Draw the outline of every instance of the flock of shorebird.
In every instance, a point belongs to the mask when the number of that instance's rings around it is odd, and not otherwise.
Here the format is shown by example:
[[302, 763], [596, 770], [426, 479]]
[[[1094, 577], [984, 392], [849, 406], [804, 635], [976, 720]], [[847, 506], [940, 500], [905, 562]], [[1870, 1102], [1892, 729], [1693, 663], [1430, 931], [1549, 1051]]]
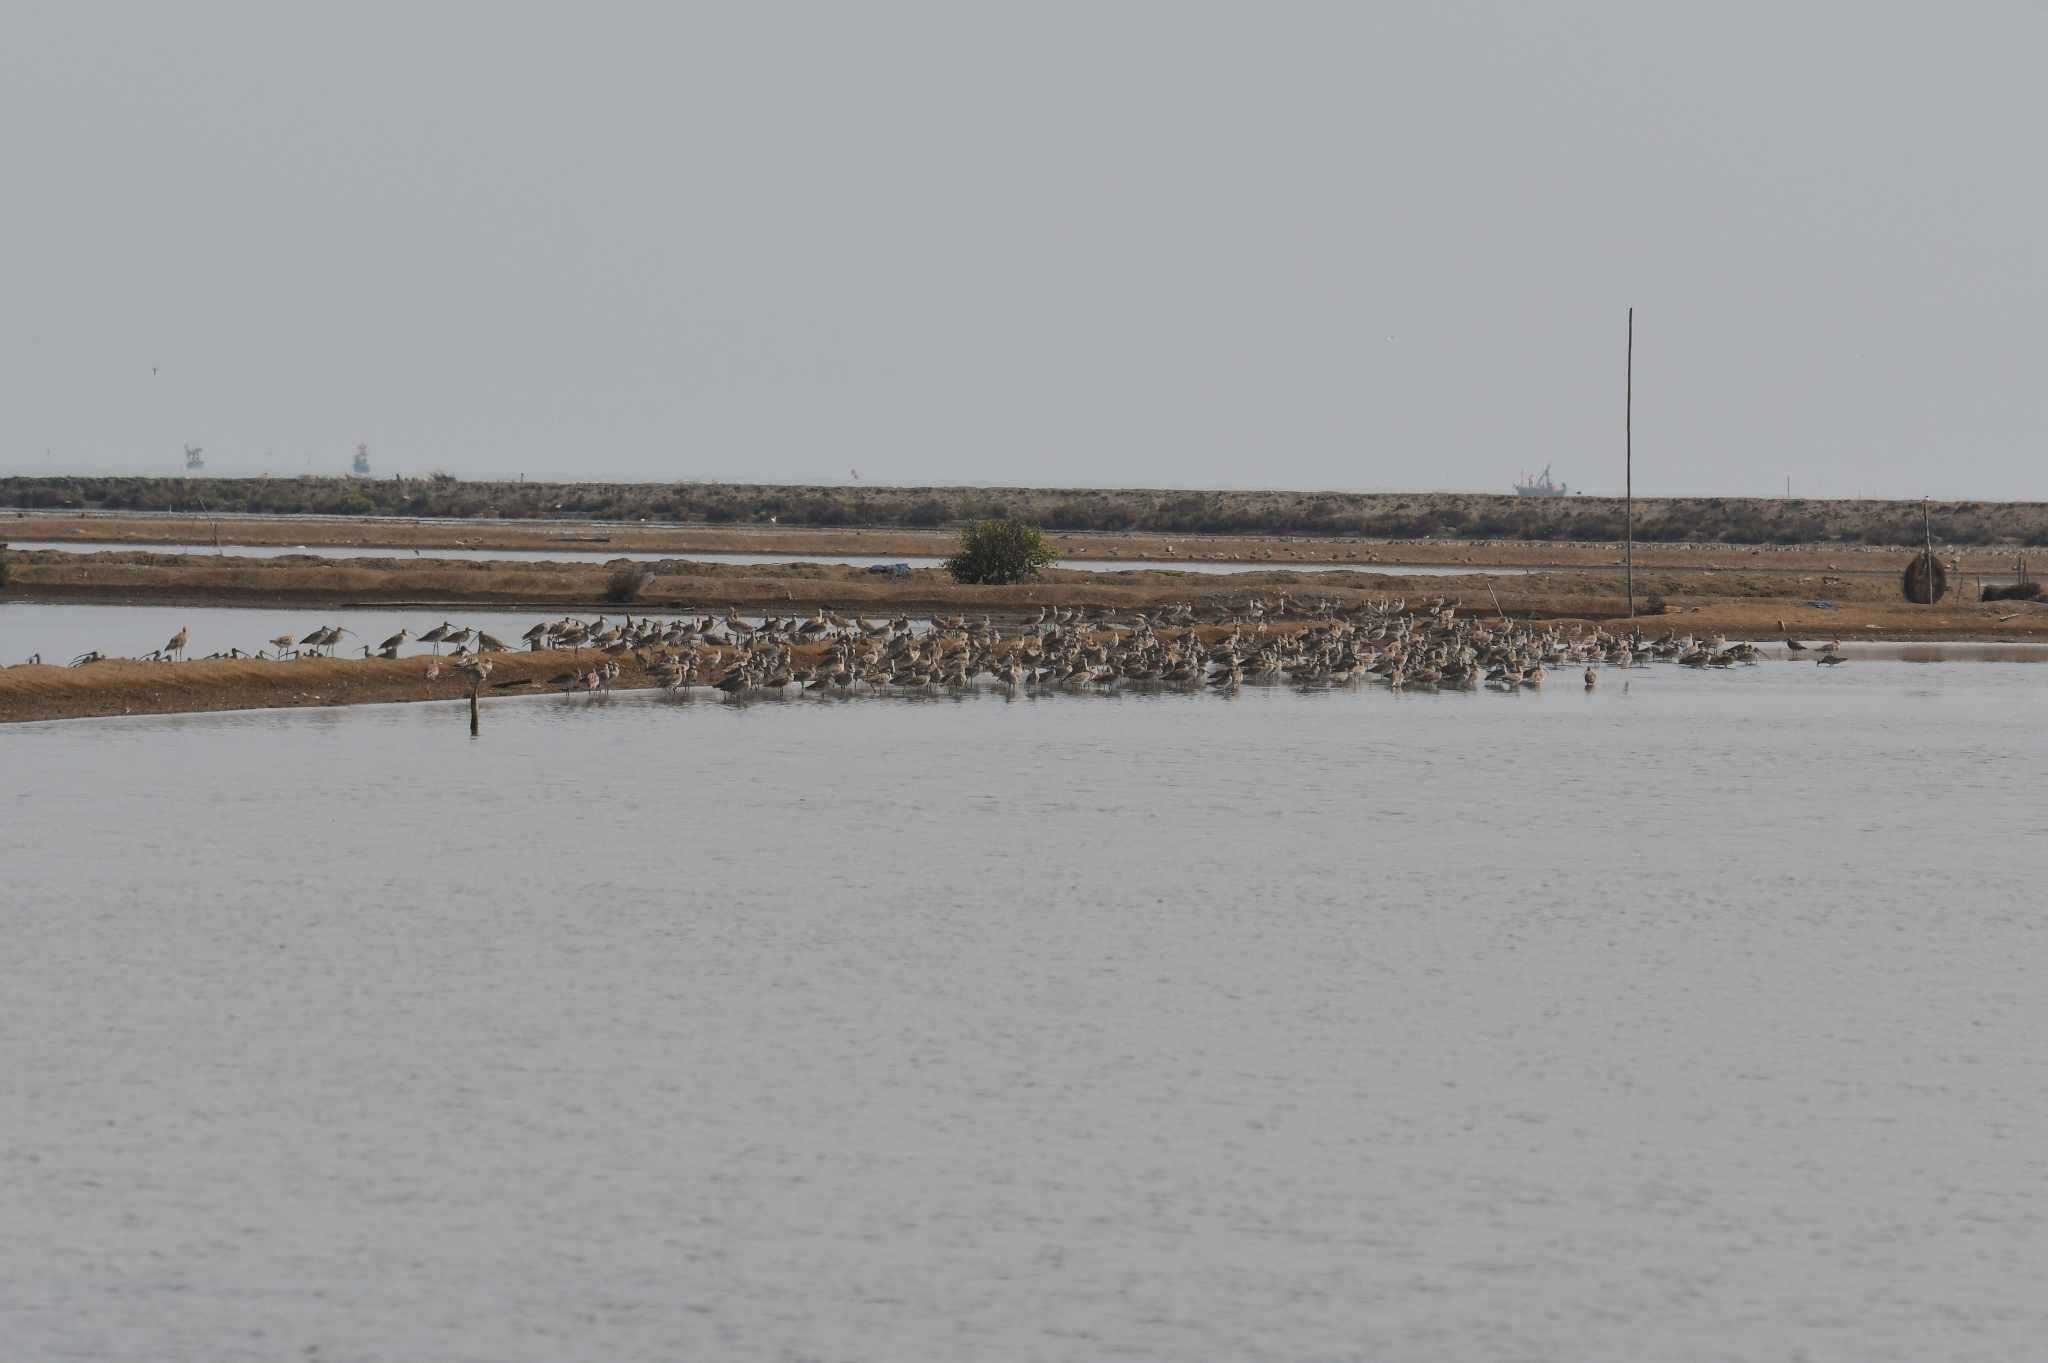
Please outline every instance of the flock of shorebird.
[[[1757, 644], [1668, 631], [1652, 639], [1636, 625], [1624, 630], [1480, 619], [1441, 599], [1429, 604], [1390, 599], [1342, 609], [1327, 601], [1296, 604], [1283, 599], [1203, 612], [1183, 603], [1147, 613], [1059, 607], [1011, 624], [940, 615], [921, 625], [904, 616], [877, 622], [818, 609], [807, 616], [745, 620], [735, 610], [670, 618], [566, 619], [538, 622], [513, 646], [481, 630], [447, 622], [414, 636], [408, 629], [360, 650], [365, 657], [394, 658], [409, 638], [433, 645], [425, 675], [462, 674], [479, 688], [489, 680], [495, 653], [567, 652], [571, 662], [560, 674], [495, 683], [496, 689], [609, 690], [631, 660], [654, 684], [675, 692], [706, 686], [730, 695], [788, 689], [965, 688], [985, 678], [1007, 687], [1231, 687], [1280, 680], [1308, 686], [1370, 681], [1394, 688], [1533, 688], [1564, 669], [1579, 670], [1586, 688], [1597, 686], [1600, 667], [1624, 668], [1662, 661], [1705, 670], [1755, 664], [1764, 656]], [[323, 626], [302, 636], [280, 635], [255, 655], [233, 650], [216, 657], [329, 657], [348, 629]], [[189, 635], [183, 630], [152, 657], [181, 658]], [[1822, 665], [1843, 662], [1836, 643], [1818, 648]]]
[[[375, 646], [361, 645], [362, 656], [395, 659], [406, 640], [433, 643], [437, 656], [441, 643], [466, 652], [509, 652], [507, 645], [486, 632], [445, 623], [416, 636], [405, 628]], [[264, 658], [281, 660], [302, 657], [330, 657], [344, 635], [354, 636], [346, 627], [324, 626], [298, 636], [283, 634], [266, 641], [269, 647], [250, 653], [235, 647], [206, 656], [210, 659]], [[142, 657], [147, 661], [184, 659], [190, 628], [182, 628], [161, 648]], [[94, 651], [72, 661], [73, 665], [106, 660], [108, 656]]]

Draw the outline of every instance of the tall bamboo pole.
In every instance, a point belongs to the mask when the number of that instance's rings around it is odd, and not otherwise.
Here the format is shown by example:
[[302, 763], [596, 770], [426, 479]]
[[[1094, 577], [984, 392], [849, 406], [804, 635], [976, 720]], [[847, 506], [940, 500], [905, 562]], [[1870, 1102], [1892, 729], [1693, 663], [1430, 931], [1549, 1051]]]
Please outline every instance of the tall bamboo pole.
[[1635, 619], [1632, 564], [1633, 554], [1632, 444], [1632, 369], [1633, 347], [1633, 306], [1628, 309], [1628, 332], [1625, 389], [1625, 486], [1626, 520], [1625, 573], [1630, 621]]

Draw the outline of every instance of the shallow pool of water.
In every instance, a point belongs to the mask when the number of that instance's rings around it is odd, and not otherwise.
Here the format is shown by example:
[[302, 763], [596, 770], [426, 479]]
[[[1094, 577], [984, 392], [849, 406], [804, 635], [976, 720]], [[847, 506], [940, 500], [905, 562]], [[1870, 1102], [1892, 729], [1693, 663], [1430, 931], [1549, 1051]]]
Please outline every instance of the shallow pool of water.
[[79, 722], [0, 728], [9, 971], [0, 995], [0, 1322], [12, 1357], [109, 1360], [1010, 1359], [2009, 1359], [2031, 1356], [2047, 1328], [2047, 932], [2039, 911], [2048, 702], [2038, 669], [1999, 661], [1935, 667], [1869, 657], [1837, 669], [1774, 664], [1709, 675], [1666, 667], [1530, 694], [1297, 693], [732, 703], [629, 696], [487, 703], [479, 739], [443, 704]]

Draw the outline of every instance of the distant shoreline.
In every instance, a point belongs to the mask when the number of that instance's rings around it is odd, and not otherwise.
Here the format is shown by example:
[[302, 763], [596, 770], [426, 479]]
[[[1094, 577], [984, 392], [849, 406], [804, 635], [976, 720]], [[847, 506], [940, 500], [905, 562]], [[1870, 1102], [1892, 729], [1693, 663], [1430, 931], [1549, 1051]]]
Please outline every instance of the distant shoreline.
[[[1009, 514], [1065, 534], [1209, 536], [1226, 542], [1252, 537], [1471, 542], [1481, 540], [1619, 542], [1627, 526], [1622, 498], [1589, 496], [1521, 497], [1510, 494], [979, 487], [693, 483], [465, 482], [457, 479], [16, 477], [0, 479], [0, 507], [53, 512], [179, 512], [189, 515], [322, 515], [553, 526], [610, 522], [629, 528], [693, 527], [772, 532], [795, 526], [823, 531], [914, 532], [945, 529], [970, 519]], [[1923, 504], [1916, 501], [1692, 497], [1636, 499], [1634, 532], [1639, 543], [1918, 545], [1923, 537]], [[2048, 502], [1945, 501], [1928, 504], [1934, 540], [1943, 545], [2048, 547]]]

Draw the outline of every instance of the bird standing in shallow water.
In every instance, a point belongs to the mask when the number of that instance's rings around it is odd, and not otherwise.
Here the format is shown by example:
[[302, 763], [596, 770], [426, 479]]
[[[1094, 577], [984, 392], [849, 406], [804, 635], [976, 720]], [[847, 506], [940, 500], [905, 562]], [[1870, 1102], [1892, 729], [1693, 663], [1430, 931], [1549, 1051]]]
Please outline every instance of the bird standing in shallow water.
[[[1282, 681], [1316, 689], [1372, 681], [1393, 690], [1490, 689], [1533, 689], [1577, 664], [1588, 695], [1599, 686], [1598, 666], [1640, 667], [1659, 662], [1719, 669], [1764, 658], [1757, 645], [1670, 631], [1652, 641], [1634, 627], [1626, 633], [1462, 619], [1445, 603], [1408, 612], [1402, 602], [1367, 603], [1349, 610], [1323, 601], [1242, 611], [1234, 606], [1197, 634], [1194, 609], [1184, 606], [1111, 613], [1108, 607], [1039, 609], [1044, 623], [1007, 634], [989, 618], [935, 615], [928, 624], [899, 617], [884, 624], [843, 620], [826, 609], [748, 624], [734, 613], [680, 618], [540, 622], [520, 638], [531, 647], [577, 649], [573, 669], [547, 679], [517, 677], [495, 685], [604, 692], [633, 671], [632, 684], [684, 689], [711, 685], [730, 694], [853, 687], [964, 690], [986, 677], [1010, 687], [1056, 685], [1077, 691], [1200, 686], [1228, 695], [1239, 686]], [[416, 636], [404, 629], [363, 654], [392, 658], [407, 639], [454, 646], [454, 657], [425, 665], [428, 683], [465, 673], [473, 689], [484, 682], [483, 658], [517, 647], [480, 629], [444, 622]], [[342, 626], [269, 640], [279, 656], [315, 657], [350, 632]], [[1809, 646], [1787, 637], [1786, 643], [1839, 665], [1838, 643]], [[184, 630], [153, 658], [183, 654], [190, 633]], [[579, 656], [585, 646], [600, 652], [598, 663], [586, 671]]]

